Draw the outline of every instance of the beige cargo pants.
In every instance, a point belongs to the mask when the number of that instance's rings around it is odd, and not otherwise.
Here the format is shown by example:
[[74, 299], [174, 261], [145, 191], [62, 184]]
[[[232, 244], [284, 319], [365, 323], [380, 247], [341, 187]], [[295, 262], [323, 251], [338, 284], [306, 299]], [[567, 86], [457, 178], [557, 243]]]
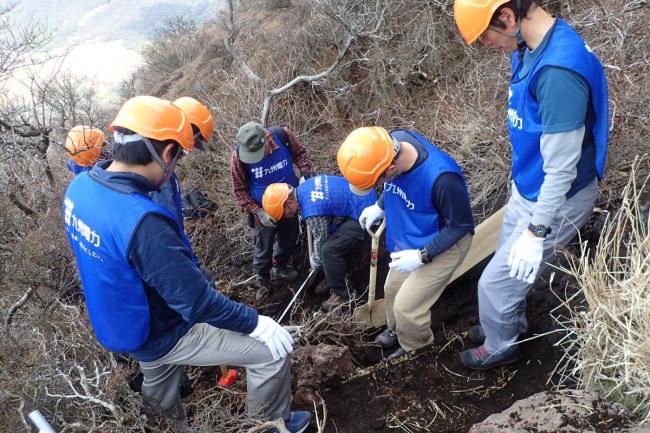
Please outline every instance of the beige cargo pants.
[[414, 350], [433, 343], [433, 334], [431, 330], [431, 318], [430, 309], [439, 298], [456, 268], [461, 264], [472, 244], [472, 235], [468, 234], [462, 238], [445, 252], [435, 257], [431, 263], [425, 265], [410, 273], [398, 272], [390, 268], [384, 287], [386, 306], [387, 326], [397, 334], [400, 346], [407, 351]]

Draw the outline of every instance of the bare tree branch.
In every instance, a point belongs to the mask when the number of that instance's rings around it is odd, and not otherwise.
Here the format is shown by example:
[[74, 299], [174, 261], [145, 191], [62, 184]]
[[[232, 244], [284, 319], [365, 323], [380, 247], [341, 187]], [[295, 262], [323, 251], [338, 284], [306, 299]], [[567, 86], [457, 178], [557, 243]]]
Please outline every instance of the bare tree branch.
[[228, 21], [223, 24], [227, 31], [224, 40], [224, 45], [227, 51], [233, 58], [235, 62], [239, 63], [241, 70], [248, 79], [258, 84], [263, 84], [262, 80], [239, 55], [233, 46], [236, 36], [236, 28], [234, 18], [234, 9], [232, 0], [227, 0], [228, 12]]
[[278, 95], [286, 91], [300, 82], [314, 83], [326, 79], [337, 67], [343, 58], [347, 53], [352, 43], [357, 37], [350, 34], [343, 48], [339, 50], [339, 53], [333, 62], [326, 70], [314, 75], [300, 75], [284, 85], [278, 88], [268, 91], [265, 97], [262, 113], [261, 120], [262, 125], [266, 126], [268, 122], [270, 107], [273, 98]]
[[17, 310], [28, 301], [31, 296], [33, 292], [33, 290], [30, 286], [27, 291], [23, 295], [20, 299], [9, 308], [5, 322], [5, 328], [10, 325], [14, 315]]
[[282, 419], [278, 419], [273, 421], [268, 421], [258, 425], [248, 430], [247, 433], [255, 433], [264, 432], [269, 430], [273, 428], [277, 429], [279, 433], [291, 433], [287, 429], [283, 420]]

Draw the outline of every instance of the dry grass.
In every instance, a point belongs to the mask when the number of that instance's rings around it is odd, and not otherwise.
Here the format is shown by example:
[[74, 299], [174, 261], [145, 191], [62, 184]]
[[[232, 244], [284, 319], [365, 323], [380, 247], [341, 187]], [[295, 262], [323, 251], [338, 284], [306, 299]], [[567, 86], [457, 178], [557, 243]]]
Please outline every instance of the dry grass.
[[582, 257], [565, 270], [575, 276], [585, 302], [578, 304], [570, 299], [563, 304], [570, 310], [569, 316], [555, 318], [567, 333], [560, 343], [566, 352], [557, 368], [561, 378], [560, 384], [576, 379], [580, 387], [599, 392], [609, 398], [623, 403], [646, 422], [650, 420], [650, 221], [641, 209], [639, 197], [650, 181], [649, 173], [637, 171], [643, 161], [637, 160], [633, 166], [629, 181], [623, 192], [622, 206], [607, 223], [601, 238], [592, 255], [583, 249]]

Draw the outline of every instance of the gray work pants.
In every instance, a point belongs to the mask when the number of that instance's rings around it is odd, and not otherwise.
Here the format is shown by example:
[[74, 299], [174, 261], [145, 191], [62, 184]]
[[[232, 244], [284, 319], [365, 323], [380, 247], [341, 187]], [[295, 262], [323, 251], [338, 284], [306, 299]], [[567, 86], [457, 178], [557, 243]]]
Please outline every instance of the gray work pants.
[[253, 262], [253, 272], [266, 278], [269, 278], [269, 272], [272, 266], [285, 267], [288, 262], [297, 240], [299, 229], [298, 221], [297, 217], [286, 217], [279, 220], [276, 227], [264, 227], [256, 216], [255, 225], [253, 228], [255, 248]]
[[291, 385], [290, 362], [290, 355], [275, 362], [266, 346], [247, 335], [217, 328], [204, 323], [194, 325], [184, 337], [180, 339], [174, 348], [162, 358], [151, 362], [139, 362], [145, 379], [141, 388], [146, 408], [155, 414], [168, 418], [176, 426], [182, 428], [187, 426], [186, 414], [181, 402], [178, 386], [183, 375], [184, 365], [199, 366], [208, 366], [225, 365], [246, 367], [247, 385], [248, 415], [252, 418], [287, 419], [290, 414], [290, 389]]
[[[478, 283], [478, 296], [480, 321], [486, 336], [484, 347], [491, 353], [507, 349], [515, 344], [519, 334], [526, 331], [527, 323], [525, 314], [526, 306], [526, 296], [532, 285], [509, 276], [510, 268], [507, 261], [512, 245], [527, 228], [531, 220], [535, 204], [521, 196], [513, 183], [512, 194], [507, 205], [495, 254], [483, 272]], [[552, 232], [545, 240], [543, 257], [538, 276], [546, 267], [546, 263], [552, 261], [555, 253], [571, 241], [592, 214], [598, 192], [598, 184], [595, 180], [565, 202], [560, 208], [551, 226]]]

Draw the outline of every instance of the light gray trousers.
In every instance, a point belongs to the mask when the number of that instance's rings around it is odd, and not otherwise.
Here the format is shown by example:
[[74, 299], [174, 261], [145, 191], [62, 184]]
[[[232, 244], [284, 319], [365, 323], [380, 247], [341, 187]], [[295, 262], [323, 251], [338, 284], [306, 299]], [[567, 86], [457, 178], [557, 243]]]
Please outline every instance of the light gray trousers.
[[[480, 321], [486, 336], [484, 345], [487, 350], [492, 353], [513, 347], [520, 333], [525, 332], [527, 328], [526, 311], [526, 296], [532, 285], [509, 276], [510, 268], [507, 261], [512, 245], [527, 228], [536, 204], [521, 196], [513, 183], [512, 193], [507, 205], [495, 254], [483, 272], [478, 283], [478, 296]], [[598, 184], [596, 178], [594, 181], [565, 202], [560, 208], [551, 226], [552, 232], [545, 240], [543, 257], [538, 276], [546, 267], [546, 263], [552, 261], [555, 253], [571, 241], [578, 231], [588, 220], [593, 211], [598, 193]]]
[[247, 335], [217, 328], [204, 323], [194, 325], [184, 337], [180, 339], [174, 348], [161, 359], [150, 362], [140, 362], [144, 378], [142, 392], [145, 406], [156, 414], [168, 418], [179, 427], [187, 427], [187, 420], [178, 389], [185, 365], [198, 366], [211, 366], [222, 365], [246, 367], [247, 385], [248, 415], [252, 418], [287, 419], [290, 415], [290, 389], [291, 385], [290, 362], [290, 355], [275, 362], [266, 346]]

